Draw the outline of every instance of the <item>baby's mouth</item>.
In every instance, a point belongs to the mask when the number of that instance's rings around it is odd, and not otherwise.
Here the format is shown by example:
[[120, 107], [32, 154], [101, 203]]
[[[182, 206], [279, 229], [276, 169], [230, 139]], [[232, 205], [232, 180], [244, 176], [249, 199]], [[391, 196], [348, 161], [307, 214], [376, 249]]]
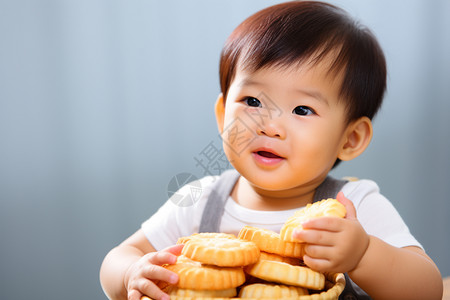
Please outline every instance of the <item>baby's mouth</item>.
[[256, 153], [261, 156], [263, 157], [270, 158], [282, 158], [282, 157], [278, 155], [271, 152], [265, 151], [257, 151]]
[[254, 152], [253, 151], [253, 156], [256, 162], [260, 165], [268, 167], [274, 167], [286, 159], [273, 152], [263, 149], [262, 149]]

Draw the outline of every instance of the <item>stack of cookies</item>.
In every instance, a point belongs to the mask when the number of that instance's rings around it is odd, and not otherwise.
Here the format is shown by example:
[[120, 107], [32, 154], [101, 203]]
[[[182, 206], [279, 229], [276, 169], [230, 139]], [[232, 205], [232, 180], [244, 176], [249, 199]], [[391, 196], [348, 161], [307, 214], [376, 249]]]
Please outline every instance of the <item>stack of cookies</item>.
[[[248, 226], [243, 227], [239, 233], [238, 237], [230, 234], [218, 233], [200, 233], [179, 239], [178, 244], [184, 244], [182, 253], [178, 258], [177, 263], [165, 267], [179, 275], [179, 281], [176, 286], [168, 285], [160, 287], [174, 299], [178, 300], [203, 299], [267, 299], [295, 299], [299, 300], [318, 299], [328, 300], [337, 299], [345, 286], [345, 279], [343, 274], [325, 274], [312, 270], [303, 264], [304, 244], [291, 238], [293, 229], [298, 227], [302, 221], [310, 217], [329, 216], [345, 217], [345, 207], [334, 199], [326, 199], [308, 206], [298, 212], [284, 224], [280, 234], [269, 230]], [[150, 299], [144, 296], [141, 300]]]

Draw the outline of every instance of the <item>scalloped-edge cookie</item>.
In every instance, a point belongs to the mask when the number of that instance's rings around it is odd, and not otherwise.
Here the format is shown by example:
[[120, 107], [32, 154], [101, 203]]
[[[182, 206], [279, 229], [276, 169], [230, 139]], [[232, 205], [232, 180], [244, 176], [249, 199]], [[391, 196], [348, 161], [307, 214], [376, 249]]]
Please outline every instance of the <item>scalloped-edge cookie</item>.
[[166, 292], [172, 297], [175, 296], [181, 297], [185, 297], [202, 298], [206, 297], [217, 298], [231, 298], [236, 296], [237, 292], [236, 288], [232, 288], [221, 290], [202, 290], [184, 289], [172, 286], [170, 290]]
[[273, 253], [272, 253], [261, 251], [260, 254], [260, 260], [265, 260], [282, 262], [287, 263], [293, 265], [300, 265], [302, 262], [299, 258], [283, 256]]
[[[324, 291], [309, 295], [300, 296], [294, 297], [283, 297], [283, 300], [338, 300], [339, 296], [344, 289], [345, 285], [345, 278], [344, 274], [340, 273], [334, 274], [325, 274], [327, 281], [327, 286], [329, 285], [328, 289]], [[223, 298], [191, 297], [171, 296], [171, 300], [221, 300], [232, 299], [237, 300], [242, 298]], [[279, 300], [279, 298], [248, 298], [245, 300]], [[151, 300], [149, 297], [143, 296], [140, 300]]]
[[287, 242], [303, 242], [300, 240], [296, 239], [292, 236], [295, 229], [299, 230], [303, 229], [301, 223], [309, 219], [320, 217], [338, 217], [343, 218], [346, 214], [346, 209], [344, 205], [335, 199], [329, 198], [311, 204], [307, 204], [304, 208], [299, 210], [291, 217], [286, 221], [280, 232], [280, 238]]
[[259, 228], [250, 226], [244, 226], [240, 231], [237, 238], [248, 240], [254, 242], [258, 246], [261, 251], [277, 254], [282, 256], [291, 257], [302, 258], [304, 254], [304, 245], [299, 243], [293, 242], [288, 242], [281, 239], [279, 234], [273, 231], [266, 229]]
[[325, 285], [325, 278], [324, 274], [312, 270], [306, 267], [298, 266], [293, 266], [287, 263], [263, 260], [261, 260], [254, 264], [244, 268], [245, 272], [255, 277], [268, 281], [281, 283], [287, 285], [293, 285], [315, 290], [322, 290]]
[[204, 290], [221, 290], [238, 287], [245, 282], [245, 275], [242, 267], [219, 267], [211, 265], [205, 265], [199, 262], [190, 259], [182, 255], [177, 258], [176, 264], [164, 266], [169, 270], [178, 274], [179, 280], [176, 286], [183, 289]]
[[303, 295], [309, 295], [308, 290], [304, 288], [296, 286], [292, 286], [264, 283], [256, 283], [254, 284], [246, 285], [241, 288], [239, 295], [240, 298], [272, 298], [279, 299], [287, 297], [297, 297]]
[[260, 254], [260, 250], [256, 244], [250, 241], [225, 237], [213, 237], [211, 238], [192, 238], [186, 242], [182, 250], [183, 255], [193, 260], [206, 264], [224, 267], [231, 267], [244, 266], [255, 263], [259, 258]]
[[199, 238], [224, 238], [235, 239], [237, 238], [234, 234], [222, 233], [208, 232], [205, 232], [201, 233], [195, 233], [189, 236], [181, 237], [178, 239], [176, 244], [184, 244], [188, 241], [192, 239]]

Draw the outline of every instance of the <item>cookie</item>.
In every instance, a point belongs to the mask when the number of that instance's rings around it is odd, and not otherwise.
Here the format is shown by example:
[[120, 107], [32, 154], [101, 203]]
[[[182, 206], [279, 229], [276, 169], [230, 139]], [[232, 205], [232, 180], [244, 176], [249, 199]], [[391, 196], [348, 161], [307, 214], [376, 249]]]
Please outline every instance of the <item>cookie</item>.
[[[325, 274], [326, 278], [326, 290], [315, 293], [310, 295], [294, 296], [295, 297], [287, 296], [281, 298], [284, 300], [338, 300], [339, 296], [345, 288], [345, 278], [344, 274], [340, 273], [334, 274], [330, 273]], [[171, 300], [220, 300], [233, 299], [237, 300], [242, 298], [234, 298], [206, 297], [184, 296], [171, 296]], [[257, 300], [278, 300], [282, 297], [255, 298], [244, 298], [248, 300], [252, 299]], [[146, 296], [142, 296], [141, 300], [152, 300]]]
[[241, 288], [239, 295], [240, 298], [268, 298], [279, 299], [287, 297], [297, 297], [303, 295], [307, 295], [309, 294], [307, 289], [300, 287], [283, 285], [271, 284], [256, 283], [254, 284], [247, 285]]
[[176, 287], [172, 287], [167, 293], [172, 297], [174, 296], [179, 297], [184, 297], [203, 298], [207, 297], [216, 298], [231, 298], [237, 295], [237, 291], [236, 288], [233, 288], [221, 290], [202, 290], [184, 289]]
[[299, 243], [293, 242], [288, 242], [281, 239], [279, 234], [273, 231], [250, 226], [244, 226], [240, 231], [237, 238], [248, 240], [253, 242], [257, 245], [260, 250], [265, 252], [277, 254], [282, 256], [291, 257], [302, 258], [304, 254], [304, 245]]
[[296, 239], [292, 236], [295, 229], [299, 230], [303, 229], [301, 223], [309, 219], [320, 217], [338, 217], [342, 218], [346, 215], [346, 211], [345, 206], [335, 199], [329, 198], [316, 202], [312, 204], [308, 204], [302, 209], [298, 211], [291, 217], [286, 221], [280, 232], [280, 238], [287, 242], [303, 242], [300, 240]]
[[164, 266], [169, 270], [178, 274], [179, 280], [176, 286], [179, 288], [198, 290], [221, 290], [233, 288], [240, 286], [245, 282], [245, 275], [242, 267], [219, 267], [211, 265], [205, 265], [197, 261], [192, 260], [182, 255], [177, 258], [176, 264]]
[[259, 259], [260, 251], [256, 244], [250, 241], [237, 239], [238, 238], [220, 237], [195, 237], [186, 242], [182, 250], [183, 255], [193, 260], [206, 264], [224, 267], [235, 267], [248, 265], [254, 263]]
[[176, 244], [184, 244], [188, 241], [192, 239], [199, 238], [225, 238], [236, 239], [236, 237], [234, 234], [220, 233], [212, 233], [208, 232], [206, 233], [195, 233], [189, 236], [179, 238]]
[[246, 273], [258, 278], [268, 281], [281, 283], [287, 285], [293, 285], [315, 290], [322, 290], [325, 285], [325, 278], [324, 274], [312, 270], [306, 267], [300, 266], [293, 266], [287, 263], [264, 260], [261, 260], [256, 263], [245, 268]]
[[266, 260], [282, 262], [287, 263], [293, 265], [300, 265], [302, 262], [299, 258], [282, 256], [277, 254], [261, 251], [260, 254], [260, 260]]

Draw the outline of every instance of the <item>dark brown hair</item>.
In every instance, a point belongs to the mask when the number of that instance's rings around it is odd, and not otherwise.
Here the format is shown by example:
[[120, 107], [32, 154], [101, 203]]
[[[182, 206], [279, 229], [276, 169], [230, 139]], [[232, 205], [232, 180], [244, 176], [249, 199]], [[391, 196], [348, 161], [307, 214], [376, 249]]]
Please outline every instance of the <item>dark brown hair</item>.
[[239, 62], [241, 68], [254, 72], [265, 67], [288, 67], [311, 61], [316, 64], [331, 55], [333, 61], [330, 68], [330, 72], [335, 75], [342, 72], [343, 78], [340, 91], [340, 95], [346, 104], [348, 122], [355, 120], [362, 116], [366, 116], [372, 119], [380, 108], [386, 87], [386, 64], [383, 52], [376, 39], [368, 29], [354, 21], [345, 11], [330, 4], [312, 1], [292, 1], [269, 7], [258, 12], [246, 19], [231, 33], [222, 50], [220, 61], [220, 81], [221, 89], [225, 100]]

